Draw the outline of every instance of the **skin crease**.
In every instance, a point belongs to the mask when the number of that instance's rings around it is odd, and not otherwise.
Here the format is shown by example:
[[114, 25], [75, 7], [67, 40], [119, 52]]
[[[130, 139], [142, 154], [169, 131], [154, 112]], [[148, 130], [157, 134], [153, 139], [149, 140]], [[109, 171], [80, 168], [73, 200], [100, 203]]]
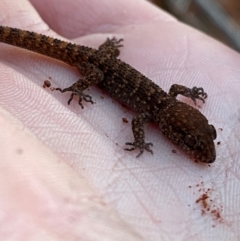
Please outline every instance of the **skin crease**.
[[[202, 86], [209, 95], [205, 104], [198, 103], [203, 113], [216, 128], [220, 145], [216, 145], [217, 159], [211, 166], [196, 163], [165, 139], [155, 125], [146, 125], [146, 141], [153, 142], [154, 155], [145, 152], [139, 159], [135, 158], [136, 154], [123, 151], [125, 141], [131, 141], [132, 136], [130, 122], [135, 113], [123, 107], [97, 88], [91, 88], [90, 92], [96, 105], [85, 104], [83, 111], [74, 100], [69, 107], [67, 103], [69, 96], [41, 88], [43, 81], [50, 78], [54, 86], [65, 87], [79, 79], [79, 73], [71, 67], [51, 59], [2, 44], [0, 46], [0, 132], [0, 151], [1, 155], [0, 166], [0, 210], [2, 210], [0, 236], [7, 240], [50, 240], [74, 240], [78, 239], [87, 240], [156, 240], [204, 240], [238, 240], [240, 234], [238, 229], [240, 204], [236, 194], [240, 192], [239, 155], [239, 98], [240, 94], [239, 69], [239, 54], [205, 35], [178, 22], [172, 17], [143, 1], [126, 0], [112, 1], [56, 1], [32, 0], [33, 7], [26, 1], [12, 1], [0, 1], [1, 24], [33, 31], [61, 38], [67, 38], [77, 43], [97, 47], [109, 36], [124, 37], [124, 44], [120, 58], [135, 67], [167, 91], [174, 82], [188, 86]], [[221, 219], [208, 213], [201, 215], [202, 209], [201, 202], [196, 203], [203, 193], [200, 188], [210, 189], [209, 195], [220, 212]], [[182, 101], [193, 104], [189, 99], [179, 97]], [[125, 117], [129, 120], [128, 125], [121, 120]]]

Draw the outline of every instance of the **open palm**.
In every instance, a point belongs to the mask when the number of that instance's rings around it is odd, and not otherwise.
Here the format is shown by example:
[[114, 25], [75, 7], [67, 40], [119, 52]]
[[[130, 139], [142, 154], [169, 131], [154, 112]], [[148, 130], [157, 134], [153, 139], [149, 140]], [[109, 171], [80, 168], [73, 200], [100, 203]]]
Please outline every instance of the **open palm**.
[[[139, 70], [167, 91], [173, 83], [185, 85], [189, 87], [200, 86], [208, 93], [208, 98], [204, 106], [199, 102], [198, 107], [215, 127], [217, 131], [216, 149], [217, 155], [216, 161], [210, 165], [196, 163], [165, 139], [158, 128], [151, 124], [146, 126], [146, 142], [153, 142], [154, 155], [146, 153], [136, 160], [136, 153], [124, 151], [124, 143], [133, 139], [131, 129], [131, 120], [135, 113], [120, 104], [96, 87], [88, 89], [96, 104], [84, 103], [85, 109], [81, 109], [75, 100], [68, 107], [69, 94], [61, 94], [42, 87], [44, 81], [49, 80], [57, 87], [65, 88], [80, 78], [77, 70], [61, 62], [28, 51], [0, 43], [0, 126], [1, 130], [0, 147], [0, 168], [1, 188], [0, 205], [2, 212], [0, 235], [5, 240], [36, 240], [40, 238], [59, 240], [189, 240], [193, 237], [197, 240], [238, 240], [239, 234], [240, 205], [238, 195], [240, 187], [239, 159], [239, 112], [240, 96], [239, 67], [240, 59], [238, 53], [197, 31], [178, 22], [172, 17], [144, 1], [124, 0], [83, 1], [77, 0], [31, 0], [32, 5], [27, 1], [11, 1], [1, 0], [0, 5], [1, 16], [0, 24], [33, 31], [96, 48], [109, 37], [124, 38], [124, 46], [121, 50], [120, 58]], [[192, 106], [192, 101], [179, 96], [179, 98]]]

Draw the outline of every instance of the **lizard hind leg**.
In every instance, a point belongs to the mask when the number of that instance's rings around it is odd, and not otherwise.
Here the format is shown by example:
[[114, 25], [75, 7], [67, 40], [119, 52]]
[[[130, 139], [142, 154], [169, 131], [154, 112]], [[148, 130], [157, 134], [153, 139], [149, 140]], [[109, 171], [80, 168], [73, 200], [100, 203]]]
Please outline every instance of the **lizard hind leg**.
[[71, 101], [72, 101], [74, 96], [76, 95], [79, 96], [79, 102], [78, 102], [82, 109], [84, 108], [83, 104], [81, 103], [83, 99], [85, 102], [89, 102], [93, 104], [94, 104], [94, 103], [91, 96], [89, 95], [84, 94], [78, 87], [77, 89], [78, 82], [81, 82], [81, 80], [78, 81], [71, 86], [67, 88], [61, 89], [62, 88], [58, 88], [54, 89], [61, 92], [61, 93], [68, 92], [66, 91], [72, 92], [68, 101], [68, 105], [70, 105]]
[[94, 65], [89, 63], [84, 62], [78, 65], [77, 66], [83, 77], [69, 87], [63, 89], [59, 88], [54, 89], [62, 93], [67, 92], [67, 91], [72, 92], [69, 101], [68, 99], [68, 104], [70, 104], [73, 99], [75, 95], [79, 96], [79, 102], [78, 102], [82, 109], [84, 108], [82, 102], [83, 99], [86, 102], [94, 103], [91, 96], [83, 93], [83, 91], [89, 87], [98, 83], [102, 81], [104, 77], [104, 75], [102, 71]]
[[120, 53], [120, 52], [119, 48], [124, 46], [123, 45], [119, 43], [123, 41], [123, 39], [117, 39], [114, 37], [110, 39], [108, 37], [107, 39], [101, 46], [100, 44], [99, 51], [100, 51], [104, 53], [104, 55], [109, 54], [113, 57], [118, 57]]

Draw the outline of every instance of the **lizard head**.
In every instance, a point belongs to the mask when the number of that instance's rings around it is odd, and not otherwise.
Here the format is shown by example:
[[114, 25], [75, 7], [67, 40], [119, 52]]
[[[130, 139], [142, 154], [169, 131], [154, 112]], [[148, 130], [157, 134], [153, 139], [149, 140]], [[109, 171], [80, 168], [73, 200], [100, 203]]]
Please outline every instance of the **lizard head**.
[[164, 135], [168, 137], [171, 141], [182, 149], [190, 154], [191, 156], [199, 161], [206, 163], [211, 163], [215, 161], [216, 157], [216, 153], [215, 148], [214, 141], [217, 135], [214, 126], [209, 124], [206, 118], [201, 112], [194, 108], [184, 103], [177, 101], [176, 103], [162, 113], [163, 114], [160, 118], [161, 128]]

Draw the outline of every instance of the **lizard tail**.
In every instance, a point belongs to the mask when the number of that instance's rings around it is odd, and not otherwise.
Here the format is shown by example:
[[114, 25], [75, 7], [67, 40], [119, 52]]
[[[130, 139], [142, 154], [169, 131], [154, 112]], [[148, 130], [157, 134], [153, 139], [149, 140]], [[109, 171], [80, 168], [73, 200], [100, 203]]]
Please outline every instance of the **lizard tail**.
[[74, 44], [44, 35], [29, 31], [17, 29], [18, 28], [13, 28], [2, 26], [0, 26], [0, 42], [1, 42], [26, 49], [32, 51], [63, 61], [75, 67], [77, 62], [78, 64], [80, 60], [84, 61], [91, 51], [91, 48]]

